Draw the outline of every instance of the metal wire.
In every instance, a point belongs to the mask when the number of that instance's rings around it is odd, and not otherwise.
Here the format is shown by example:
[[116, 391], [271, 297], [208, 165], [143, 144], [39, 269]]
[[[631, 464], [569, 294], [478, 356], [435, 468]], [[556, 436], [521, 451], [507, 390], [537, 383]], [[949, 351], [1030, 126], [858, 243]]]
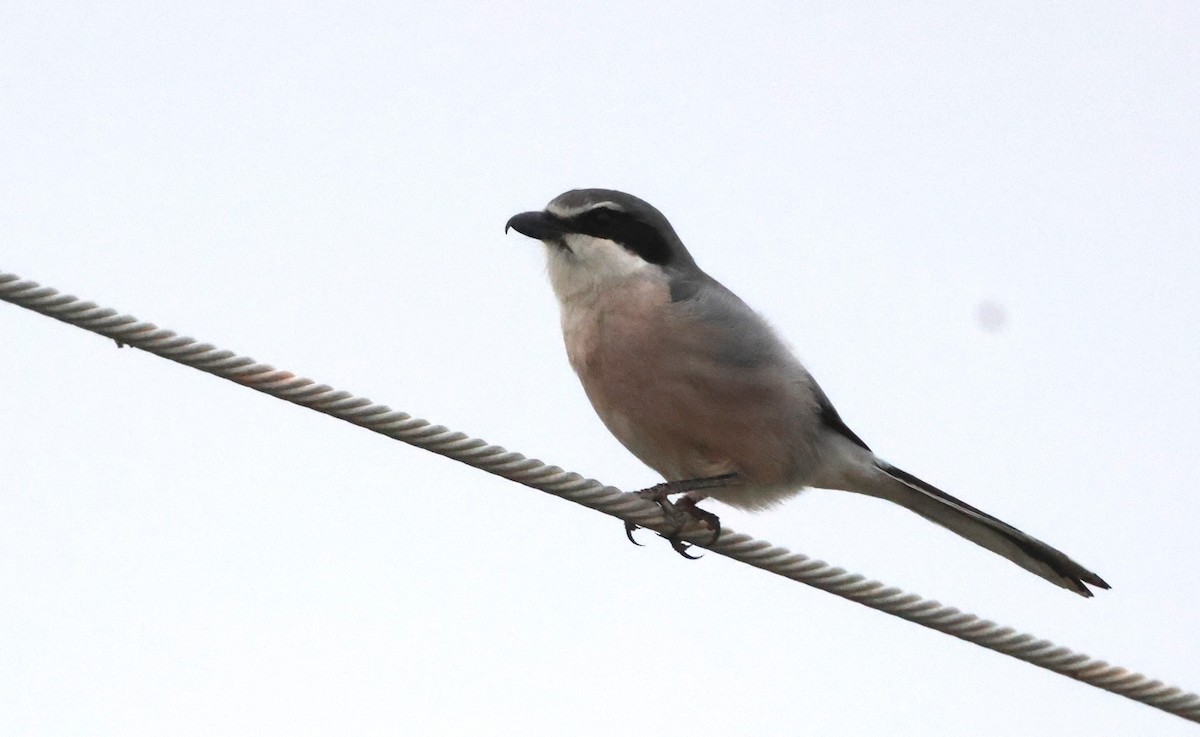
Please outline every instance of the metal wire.
[[[114, 340], [351, 423], [661, 533], [671, 527], [656, 504], [620, 490], [390, 408], [193, 339], [137, 319], [0, 271], [0, 299]], [[708, 530], [684, 531], [683, 538], [719, 554], [1055, 672], [1195, 722], [1200, 722], [1200, 696], [1049, 642], [830, 565], [725, 528], [716, 544], [707, 545]]]

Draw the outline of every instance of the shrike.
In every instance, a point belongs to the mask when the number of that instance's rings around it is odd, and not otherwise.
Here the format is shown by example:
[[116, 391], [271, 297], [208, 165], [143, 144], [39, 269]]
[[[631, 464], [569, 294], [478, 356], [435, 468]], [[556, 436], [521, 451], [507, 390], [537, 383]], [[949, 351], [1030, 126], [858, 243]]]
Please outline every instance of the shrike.
[[[1063, 553], [878, 458], [843, 421], [818, 384], [762, 317], [697, 265], [666, 218], [645, 201], [620, 191], [580, 188], [555, 197], [544, 210], [517, 214], [505, 226], [545, 244], [550, 280], [561, 309], [561, 322], [568, 357], [600, 419], [625, 447], [669, 482], [647, 491], [669, 512], [681, 509], [720, 533], [716, 516], [695, 506], [707, 496], [739, 509], [764, 510], [808, 487], [844, 490], [890, 500], [1060, 586], [1084, 596], [1093, 596], [1087, 585], [1108, 589], [1108, 583]], [[686, 494], [673, 506], [665, 495], [681, 492]], [[683, 543], [671, 542], [682, 553]]]

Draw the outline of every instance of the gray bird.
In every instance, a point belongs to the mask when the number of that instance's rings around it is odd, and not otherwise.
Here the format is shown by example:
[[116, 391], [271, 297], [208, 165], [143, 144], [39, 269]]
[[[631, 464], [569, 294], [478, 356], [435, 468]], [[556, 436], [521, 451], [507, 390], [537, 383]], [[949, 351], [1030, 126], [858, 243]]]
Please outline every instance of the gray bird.
[[[621, 191], [579, 188], [555, 197], [544, 210], [517, 214], [505, 226], [545, 244], [550, 280], [561, 309], [561, 322], [568, 358], [598, 416], [627, 449], [669, 482], [646, 491], [669, 511], [683, 510], [720, 533], [716, 516], [695, 506], [707, 496], [739, 509], [765, 510], [809, 487], [845, 490], [892, 501], [1058, 585], [1084, 596], [1093, 596], [1087, 585], [1108, 589], [1108, 583], [1061, 552], [878, 458], [847, 426], [814, 379], [763, 318], [697, 265], [667, 219], [649, 203]], [[687, 492], [674, 506], [666, 496]]]

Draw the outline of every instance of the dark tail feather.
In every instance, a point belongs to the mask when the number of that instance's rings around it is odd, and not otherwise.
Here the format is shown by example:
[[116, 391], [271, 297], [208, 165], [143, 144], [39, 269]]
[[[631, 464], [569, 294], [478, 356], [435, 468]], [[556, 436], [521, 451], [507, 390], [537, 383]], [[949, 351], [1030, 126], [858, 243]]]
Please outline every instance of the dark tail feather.
[[1007, 558], [1015, 563], [1053, 583], [1087, 597], [1094, 596], [1087, 584], [1104, 589], [1111, 588], [1105, 581], [1058, 550], [975, 508], [900, 469], [878, 460], [876, 465], [886, 476], [881, 479], [881, 488], [866, 492], [895, 502], [981, 546]]

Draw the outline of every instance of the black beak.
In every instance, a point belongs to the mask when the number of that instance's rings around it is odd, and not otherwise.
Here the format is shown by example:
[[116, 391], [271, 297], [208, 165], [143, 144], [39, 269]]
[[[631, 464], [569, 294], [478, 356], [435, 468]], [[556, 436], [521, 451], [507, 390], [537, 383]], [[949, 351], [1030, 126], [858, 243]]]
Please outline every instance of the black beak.
[[505, 227], [506, 234], [510, 228], [526, 236], [544, 241], [553, 240], [561, 240], [563, 234], [570, 232], [565, 223], [554, 215], [544, 211], [531, 211], [518, 214], [509, 219]]

